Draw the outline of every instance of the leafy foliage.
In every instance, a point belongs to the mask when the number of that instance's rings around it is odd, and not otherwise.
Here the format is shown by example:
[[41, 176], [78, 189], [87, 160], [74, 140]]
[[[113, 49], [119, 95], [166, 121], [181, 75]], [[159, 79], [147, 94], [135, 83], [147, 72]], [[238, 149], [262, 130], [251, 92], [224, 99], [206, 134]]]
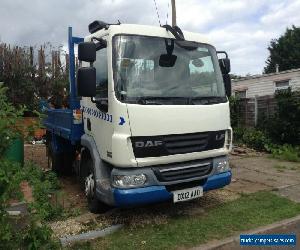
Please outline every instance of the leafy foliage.
[[296, 68], [300, 68], [300, 27], [292, 26], [292, 28], [287, 28], [284, 34], [278, 39], [273, 39], [270, 43], [268, 49], [270, 54], [266, 62], [266, 66], [264, 69], [264, 73], [271, 73], [276, 71], [276, 64], [278, 64], [281, 71], [288, 70]]
[[266, 149], [271, 153], [273, 157], [281, 160], [285, 160], [295, 162], [300, 162], [300, 147], [294, 147], [290, 145], [286, 144], [285, 144], [281, 146], [277, 145], [268, 145], [268, 147]]
[[53, 204], [50, 199], [57, 190], [59, 186], [58, 180], [54, 172], [44, 172], [40, 170], [40, 168], [33, 164], [28, 164], [25, 169], [24, 175], [24, 179], [28, 180], [33, 188], [33, 194], [35, 201], [31, 205], [31, 209], [35, 210], [39, 218], [43, 220], [50, 220], [58, 218], [62, 216], [63, 208], [58, 204]]
[[239, 107], [240, 104], [238, 99], [234, 97], [230, 99], [231, 122], [234, 129], [234, 138], [236, 143], [241, 143], [258, 150], [266, 151], [272, 153], [273, 157], [290, 161], [299, 161], [300, 154], [299, 150], [300, 140], [300, 91], [292, 91], [288, 89], [276, 93], [275, 98], [277, 102], [277, 108], [275, 113], [268, 118], [264, 117], [260, 117], [259, 126], [255, 128], [249, 128], [241, 127]]
[[273, 142], [277, 144], [283, 144], [300, 145], [300, 92], [292, 91], [289, 89], [282, 91], [278, 92], [275, 96], [277, 103], [278, 108], [276, 113], [271, 117], [261, 122], [260, 129], [264, 130]]
[[[57, 216], [59, 210], [59, 206], [53, 206], [50, 202], [49, 195], [59, 187], [57, 177], [52, 173], [45, 173], [39, 168], [30, 164], [22, 168], [17, 163], [9, 161], [2, 156], [9, 146], [12, 139], [21, 135], [16, 127], [17, 122], [22, 118], [23, 109], [17, 109], [7, 100], [6, 93], [7, 89], [0, 85], [0, 249], [57, 249], [59, 245], [51, 239], [51, 229], [45, 225], [40, 225], [39, 221], [43, 221]], [[5, 209], [9, 204], [9, 200], [17, 198], [20, 200], [22, 197], [20, 190], [20, 182], [27, 180], [33, 185], [33, 193], [35, 200], [32, 205], [36, 212], [29, 216], [29, 225], [22, 229], [15, 228]]]
[[[39, 223], [55, 218], [60, 217], [62, 209], [59, 205], [53, 205], [50, 201], [50, 196], [59, 186], [58, 181], [54, 173], [45, 173], [38, 167], [32, 164], [27, 164], [22, 168], [14, 163], [2, 160], [4, 161], [0, 161], [0, 244], [0, 248], [17, 249], [21, 247], [28, 249], [58, 249], [58, 244], [51, 239], [52, 231], [46, 224]], [[19, 188], [22, 180], [28, 180], [33, 188], [34, 203], [30, 204], [31, 212], [28, 225], [24, 228], [20, 230], [14, 229], [6, 212], [5, 208], [8, 204], [9, 199], [15, 198], [17, 193], [20, 199], [21, 195]]]
[[22, 174], [20, 172], [20, 167], [18, 164], [2, 159], [0, 165], [0, 207], [4, 208], [7, 204], [5, 203], [10, 199], [15, 198], [19, 198], [22, 196], [20, 191], [19, 190], [19, 186], [22, 178]]
[[234, 137], [236, 141], [236, 142], [245, 144], [248, 146], [257, 150], [261, 150], [265, 151], [270, 144], [271, 146], [271, 142], [269, 138], [261, 131], [254, 128], [244, 128], [240, 127], [238, 128], [234, 128]]
[[230, 110], [231, 125], [236, 128], [237, 127], [239, 127], [240, 123], [240, 116], [239, 118], [240, 111], [239, 113], [240, 102], [239, 98], [234, 96], [232, 96], [229, 98]]
[[54, 241], [51, 237], [52, 233], [52, 231], [48, 226], [44, 225], [40, 225], [36, 222], [35, 221], [31, 221], [31, 223], [22, 233], [21, 241], [24, 246], [28, 249], [32, 250], [39, 249], [59, 249], [59, 243]]
[[[4, 82], [5, 86], [9, 88], [10, 92], [7, 92], [8, 100], [15, 106], [22, 105], [26, 105], [28, 114], [33, 115], [31, 111], [39, 109], [39, 100], [46, 99], [58, 92], [63, 90], [63, 88], [68, 88], [68, 65], [62, 65], [61, 60], [62, 47], [55, 48], [50, 43], [46, 43], [38, 49], [33, 47], [24, 47], [12, 46], [0, 43], [0, 82]], [[65, 55], [67, 60], [69, 56]]]

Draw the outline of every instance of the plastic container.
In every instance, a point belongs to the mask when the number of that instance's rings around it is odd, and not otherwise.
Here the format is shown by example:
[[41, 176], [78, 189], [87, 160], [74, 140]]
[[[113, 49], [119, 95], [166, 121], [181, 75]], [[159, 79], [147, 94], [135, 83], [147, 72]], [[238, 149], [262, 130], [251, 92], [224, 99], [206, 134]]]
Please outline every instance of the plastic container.
[[19, 163], [22, 167], [24, 164], [24, 142], [22, 138], [17, 138], [13, 140], [11, 144], [7, 150], [4, 155], [6, 159]]

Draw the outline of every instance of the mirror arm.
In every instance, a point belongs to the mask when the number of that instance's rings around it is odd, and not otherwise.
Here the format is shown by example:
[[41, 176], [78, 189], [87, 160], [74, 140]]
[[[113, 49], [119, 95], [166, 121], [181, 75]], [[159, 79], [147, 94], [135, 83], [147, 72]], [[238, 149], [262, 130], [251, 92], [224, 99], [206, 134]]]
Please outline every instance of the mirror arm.
[[227, 59], [228, 59], [228, 55], [226, 51], [216, 51], [217, 54], [225, 54], [226, 58]]
[[183, 33], [179, 27], [177, 26], [173, 27], [167, 24], [162, 26], [162, 27], [166, 29], [168, 31], [172, 33], [175, 38], [175, 39], [183, 41], [184, 40], [185, 40]]
[[107, 41], [102, 38], [93, 37], [91, 38], [92, 42], [94, 40], [98, 41], [98, 43], [96, 43], [96, 50], [103, 49], [101, 48], [106, 48], [107, 46]]
[[91, 97], [91, 102], [94, 103], [102, 105], [103, 105], [105, 104], [101, 103], [102, 100], [100, 99], [106, 99], [104, 100], [108, 102], [108, 98], [100, 98], [99, 100], [95, 99], [94, 98], [96, 97]]

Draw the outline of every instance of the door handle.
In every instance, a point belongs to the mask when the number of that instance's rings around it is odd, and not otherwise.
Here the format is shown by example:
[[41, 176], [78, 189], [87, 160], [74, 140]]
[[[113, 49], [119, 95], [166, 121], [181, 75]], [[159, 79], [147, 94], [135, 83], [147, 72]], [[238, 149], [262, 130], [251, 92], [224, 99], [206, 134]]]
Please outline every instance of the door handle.
[[87, 128], [90, 132], [91, 130], [91, 123], [90, 118], [87, 118]]

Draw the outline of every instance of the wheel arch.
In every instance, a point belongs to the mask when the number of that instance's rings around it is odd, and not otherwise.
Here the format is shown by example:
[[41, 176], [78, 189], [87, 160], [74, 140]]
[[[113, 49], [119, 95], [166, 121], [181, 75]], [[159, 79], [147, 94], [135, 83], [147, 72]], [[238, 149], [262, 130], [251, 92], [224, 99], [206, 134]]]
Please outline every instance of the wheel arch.
[[[81, 144], [82, 148], [81, 153], [81, 161], [86, 157], [90, 156], [93, 162], [93, 167], [96, 180], [96, 191], [98, 199], [110, 205], [114, 204], [114, 200], [111, 188], [110, 181], [110, 177], [112, 169], [112, 166], [102, 160], [93, 137], [90, 136], [85, 134], [81, 138]], [[78, 166], [80, 167], [79, 171], [81, 171], [81, 164]]]

